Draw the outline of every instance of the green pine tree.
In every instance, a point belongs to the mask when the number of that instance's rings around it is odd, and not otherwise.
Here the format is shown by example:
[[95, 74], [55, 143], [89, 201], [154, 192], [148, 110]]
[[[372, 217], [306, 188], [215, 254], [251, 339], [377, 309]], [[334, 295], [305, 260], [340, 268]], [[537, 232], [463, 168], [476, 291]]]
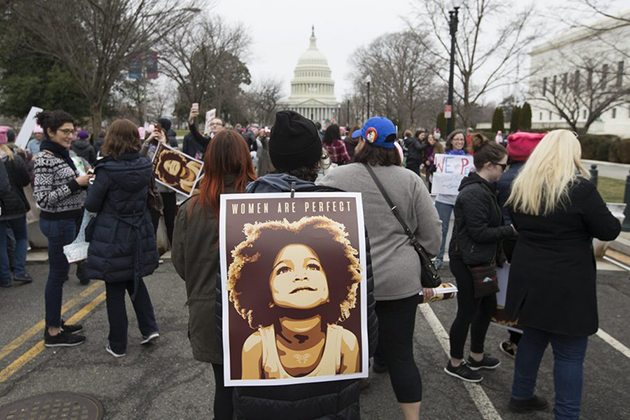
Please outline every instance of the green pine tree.
[[519, 128], [524, 131], [530, 131], [532, 124], [532, 113], [531, 106], [526, 101], [520, 111], [519, 118]]
[[505, 130], [504, 125], [504, 116], [502, 108], [498, 107], [494, 110], [492, 121], [492, 131], [496, 133], [498, 131], [503, 131]]
[[512, 109], [510, 123], [510, 130], [511, 132], [515, 132], [520, 129], [519, 128], [520, 115], [521, 111], [521, 107], [519, 106], [514, 106]]

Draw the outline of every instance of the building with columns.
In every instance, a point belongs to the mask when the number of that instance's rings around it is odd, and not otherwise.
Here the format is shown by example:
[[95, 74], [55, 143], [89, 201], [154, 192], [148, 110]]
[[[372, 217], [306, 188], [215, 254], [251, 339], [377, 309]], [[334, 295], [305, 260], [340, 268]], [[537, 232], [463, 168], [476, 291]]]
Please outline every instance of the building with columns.
[[312, 34], [310, 38], [310, 46], [300, 57], [294, 71], [294, 77], [291, 81], [291, 95], [280, 105], [284, 109], [293, 110], [310, 119], [323, 125], [328, 121], [338, 121], [340, 105], [335, 96], [334, 89], [334, 81], [331, 76], [331, 71], [326, 58], [322, 52], [318, 50], [313, 26]]

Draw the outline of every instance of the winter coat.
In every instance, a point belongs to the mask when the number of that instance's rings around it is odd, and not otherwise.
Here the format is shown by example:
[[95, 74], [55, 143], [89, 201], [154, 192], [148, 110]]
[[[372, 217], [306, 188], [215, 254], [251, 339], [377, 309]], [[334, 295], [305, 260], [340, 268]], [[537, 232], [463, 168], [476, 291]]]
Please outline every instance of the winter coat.
[[607, 241], [613, 241], [620, 233], [620, 223], [609, 211], [594, 184], [583, 178], [579, 178], [569, 189], [569, 203], [546, 216], [536, 216], [513, 212], [512, 220], [519, 233], [512, 260], [505, 309], [509, 316], [518, 317], [521, 325], [559, 334], [575, 336], [585, 336], [593, 334], [598, 330], [598, 318], [596, 284], [596, 265], [592, 245], [592, 237]]
[[405, 145], [407, 149], [407, 166], [415, 164], [423, 164], [425, 160], [425, 150], [431, 145], [426, 141], [422, 142], [416, 137], [405, 139]]
[[497, 183], [497, 199], [499, 204], [502, 209], [504, 221], [504, 224], [508, 225], [512, 223], [510, 213], [505, 205], [511, 193], [512, 185], [518, 174], [525, 164], [525, 162], [515, 161], [510, 164], [510, 166], [501, 177]]
[[257, 176], [261, 177], [275, 171], [275, 169], [271, 160], [269, 152], [269, 137], [265, 136], [260, 138], [262, 149], [258, 162], [257, 169]]
[[107, 282], [138, 281], [143, 277], [150, 275], [157, 268], [159, 258], [154, 230], [147, 204], [149, 186], [152, 175], [152, 165], [148, 158], [141, 157], [136, 152], [120, 156], [118, 160], [111, 158], [102, 158], [96, 166], [94, 183], [90, 186], [84, 207], [90, 212], [98, 213], [86, 232], [86, 238], [90, 243], [88, 254], [88, 277], [94, 279], [101, 279]]
[[[235, 419], [241, 419], [321, 419], [358, 419], [360, 415], [359, 408], [360, 380], [346, 380], [329, 382], [281, 386], [249, 387], [235, 387], [233, 393]], [[297, 192], [331, 192], [340, 190], [332, 188], [322, 187], [286, 174], [269, 174], [248, 185], [247, 192], [254, 193], [289, 192], [293, 181]], [[366, 234], [368, 312], [368, 335], [370, 358], [375, 350], [378, 337], [378, 322], [374, 311], [375, 303], [373, 296], [373, 280], [369, 241]], [[218, 289], [217, 298], [217, 317], [221, 318], [221, 299], [220, 282], [217, 282]], [[217, 327], [222, 326], [221, 321], [217, 320]]]
[[459, 188], [459, 193], [454, 207], [455, 225], [449, 248], [449, 257], [454, 258], [461, 258], [466, 265], [473, 266], [488, 265], [495, 261], [502, 264], [500, 248], [501, 241], [515, 235], [511, 226], [505, 226], [503, 222], [502, 213], [495, 194], [495, 187], [475, 173], [471, 173], [463, 179]]
[[11, 188], [5, 192], [0, 192], [0, 198], [2, 202], [2, 213], [0, 216], [0, 220], [6, 220], [16, 218], [23, 216], [30, 210], [30, 206], [24, 192], [24, 187], [30, 184], [30, 176], [27, 169], [26, 164], [20, 156], [14, 155], [12, 161], [6, 156], [0, 159], [6, 171], [6, 180]]
[[94, 147], [85, 139], [78, 139], [72, 143], [71, 148], [78, 156], [84, 159], [93, 167], [96, 163], [96, 153]]
[[3, 197], [11, 192], [11, 189], [9, 181], [7, 172], [3, 161], [0, 159], [0, 215], [4, 214], [4, 208]]
[[100, 137], [96, 139], [95, 138], [93, 148], [94, 146], [95, 151], [97, 154], [101, 153], [101, 150], [103, 146], [105, 141], [104, 137]]
[[[219, 275], [219, 230], [214, 212], [210, 209], [205, 210], [199, 205], [195, 205], [191, 214], [192, 198], [185, 201], [180, 208], [175, 223], [172, 251], [172, 263], [180, 277], [185, 281], [187, 296], [187, 304], [189, 312], [188, 334], [194, 358], [199, 361], [211, 363], [223, 363], [222, 348], [217, 341], [215, 321], [217, 283], [221, 281]], [[233, 193], [235, 177], [226, 177], [225, 193]]]

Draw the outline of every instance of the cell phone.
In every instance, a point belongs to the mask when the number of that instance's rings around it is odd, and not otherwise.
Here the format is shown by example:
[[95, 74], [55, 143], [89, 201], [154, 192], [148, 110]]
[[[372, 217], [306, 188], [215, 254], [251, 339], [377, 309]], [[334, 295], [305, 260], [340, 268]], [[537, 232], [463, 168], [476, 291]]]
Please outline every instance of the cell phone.
[[197, 112], [199, 109], [199, 103], [193, 103], [192, 106], [192, 108], [196, 110]]
[[163, 130], [161, 125], [160, 123], [156, 123], [155, 127], [153, 128], [156, 130], [157, 130], [161, 132]]

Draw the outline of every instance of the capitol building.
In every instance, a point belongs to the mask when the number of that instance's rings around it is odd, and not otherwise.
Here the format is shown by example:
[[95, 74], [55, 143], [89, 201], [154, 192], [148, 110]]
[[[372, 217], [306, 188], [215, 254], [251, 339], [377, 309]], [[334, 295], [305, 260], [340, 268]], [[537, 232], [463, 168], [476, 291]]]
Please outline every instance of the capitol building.
[[315, 122], [319, 122], [323, 125], [328, 121], [338, 121], [339, 109], [340, 105], [335, 96], [334, 89], [334, 82], [331, 76], [331, 71], [326, 58], [316, 45], [316, 38], [313, 29], [310, 39], [310, 46], [300, 57], [294, 71], [294, 77], [291, 81], [291, 93], [288, 99], [281, 104], [282, 109], [292, 110]]

